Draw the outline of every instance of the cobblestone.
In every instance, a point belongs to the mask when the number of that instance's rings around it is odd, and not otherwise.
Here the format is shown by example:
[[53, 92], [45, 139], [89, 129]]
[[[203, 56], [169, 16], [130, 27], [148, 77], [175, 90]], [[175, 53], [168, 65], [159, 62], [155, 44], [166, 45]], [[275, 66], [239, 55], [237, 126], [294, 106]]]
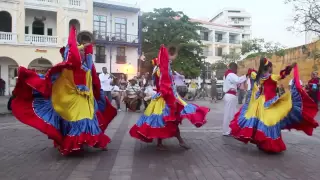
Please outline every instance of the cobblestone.
[[130, 128], [141, 115], [137, 113], [120, 112], [108, 128], [107, 133], [112, 140], [106, 152], [89, 148], [83, 153], [66, 157], [61, 156], [53, 147], [52, 142], [39, 132], [20, 123], [11, 116], [0, 116], [0, 180], [108, 180], [225, 180], [252, 180], [256, 179], [269, 180], [281, 180], [306, 179], [315, 180], [320, 179], [319, 169], [320, 165], [320, 130], [315, 131], [314, 136], [310, 137], [295, 131], [284, 131], [283, 136], [287, 145], [287, 151], [279, 154], [272, 155], [261, 152], [254, 145], [245, 145], [231, 138], [221, 136], [222, 112], [222, 101], [218, 104], [209, 104], [209, 102], [199, 102], [211, 107], [208, 122], [203, 128], [197, 129], [192, 126], [186, 120], [181, 127], [182, 135], [192, 149], [187, 151], [178, 146], [176, 139], [169, 139], [164, 141], [170, 151], [156, 151], [155, 144], [146, 144], [132, 139], [128, 133]]

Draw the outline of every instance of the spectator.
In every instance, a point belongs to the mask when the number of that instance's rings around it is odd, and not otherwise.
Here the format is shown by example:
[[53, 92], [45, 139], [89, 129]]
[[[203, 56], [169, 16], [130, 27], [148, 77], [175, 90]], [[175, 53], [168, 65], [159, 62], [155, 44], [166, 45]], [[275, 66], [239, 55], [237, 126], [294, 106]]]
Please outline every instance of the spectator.
[[125, 93], [125, 92], [127, 85], [128, 85], [126, 76], [123, 74], [122, 73], [119, 80], [120, 88], [120, 97], [121, 101], [123, 97], [124, 99]]
[[118, 84], [116, 79], [115, 79], [112, 84], [111, 92], [112, 98], [113, 99], [116, 101], [117, 109], [120, 113], [121, 109], [121, 108], [120, 101], [121, 103], [120, 98], [121, 98], [120, 95], [120, 89], [117, 84]]
[[4, 96], [5, 92], [6, 83], [1, 77], [0, 79], [0, 96]]
[[212, 98], [211, 102], [215, 101], [214, 102], [216, 103], [218, 98], [217, 97], [218, 93], [217, 95], [217, 85], [216, 87], [217, 80], [214, 76], [211, 80], [211, 98]]
[[317, 72], [313, 72], [311, 75], [311, 79], [308, 82], [308, 93], [309, 95], [313, 100], [317, 105], [318, 103], [318, 97], [319, 85], [319, 81], [318, 74]]
[[184, 81], [185, 80], [185, 76], [181, 74], [177, 73], [179, 72], [174, 71], [173, 75], [175, 86], [176, 84], [178, 94], [179, 94], [183, 99], [187, 93], [188, 90], [186, 85]]
[[9, 99], [7, 105], [7, 109], [10, 111], [12, 111], [11, 105], [12, 101], [14, 98], [13, 91], [12, 94]]
[[239, 91], [238, 92], [238, 104], [242, 104], [243, 103], [243, 99], [244, 99], [247, 88], [247, 80], [244, 82], [239, 84], [238, 87]]
[[141, 96], [141, 89], [138, 84], [136, 79], [131, 79], [130, 81], [129, 79], [129, 84], [126, 89], [126, 98], [125, 96], [124, 101], [126, 105], [126, 109], [128, 110], [134, 111], [138, 110], [139, 112], [142, 103]]
[[99, 77], [101, 84], [101, 89], [103, 90], [105, 97], [106, 95], [108, 99], [111, 103], [112, 99], [111, 90], [112, 86], [111, 85], [112, 81], [112, 77], [108, 72], [106, 67], [103, 67], [102, 70], [103, 71], [100, 75], [99, 73]]

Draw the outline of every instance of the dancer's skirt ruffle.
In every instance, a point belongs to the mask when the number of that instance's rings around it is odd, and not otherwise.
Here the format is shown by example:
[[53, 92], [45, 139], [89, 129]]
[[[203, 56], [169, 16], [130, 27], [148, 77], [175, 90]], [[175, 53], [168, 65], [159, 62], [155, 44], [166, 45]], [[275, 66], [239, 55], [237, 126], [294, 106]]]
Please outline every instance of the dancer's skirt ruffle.
[[148, 106], [144, 114], [140, 118], [137, 122], [130, 130], [130, 135], [133, 137], [145, 142], [152, 142], [153, 139], [164, 139], [173, 137], [177, 136], [178, 126], [182, 121], [184, 119], [189, 119], [191, 123], [197, 127], [201, 127], [202, 125], [206, 123], [206, 118], [205, 120], [206, 115], [209, 111], [209, 109], [204, 107], [200, 107], [196, 105], [188, 104], [184, 106], [177, 104], [177, 111], [180, 113], [176, 113], [176, 117], [174, 121], [165, 120], [170, 113], [170, 108], [166, 104], [164, 99], [160, 96], [153, 99]]
[[[85, 144], [92, 147], [101, 148], [105, 148], [110, 141], [110, 138], [104, 134], [104, 132], [110, 122], [116, 116], [117, 111], [102, 94], [101, 98], [95, 101], [95, 114], [93, 119], [84, 119], [77, 121], [67, 121], [57, 114], [53, 108], [52, 103], [50, 98], [51, 92], [47, 92], [53, 84], [48, 80], [55, 77], [40, 77], [33, 71], [20, 67], [18, 73], [18, 79], [14, 93], [15, 97], [12, 102], [12, 113], [19, 121], [36, 129], [47, 135], [49, 139], [53, 140], [55, 145], [63, 155], [67, 155], [72, 152], [80, 150], [83, 145]], [[57, 69], [69, 68], [66, 66], [57, 65], [50, 70], [58, 72]]]
[[[286, 150], [286, 147], [282, 139], [281, 132], [282, 129], [293, 129], [305, 132], [306, 134], [311, 136], [313, 131], [319, 125], [314, 118], [316, 116], [318, 109], [317, 105], [313, 102], [301, 86], [296, 86], [295, 82], [291, 89], [291, 91], [277, 98], [268, 108], [273, 108], [272, 113], [269, 114], [262, 112], [267, 110], [263, 107], [264, 102], [256, 103], [262, 105], [256, 109], [259, 113], [254, 116], [250, 116], [246, 115], [250, 103], [246, 102], [235, 116], [230, 125], [231, 131], [231, 135], [237, 139], [245, 143], [251, 142], [257, 145], [261, 149], [267, 152], [272, 152], [277, 153]], [[260, 115], [262, 114], [268, 114], [266, 116], [272, 116], [272, 118], [278, 118], [277, 123], [271, 126], [262, 121]], [[287, 111], [289, 112], [282, 112], [287, 109], [288, 104], [292, 104], [292, 108]], [[250, 101], [252, 91], [250, 90], [247, 101]], [[285, 117], [280, 117], [282, 113], [286, 113]], [[250, 106], [250, 108], [256, 108], [251, 106]]]

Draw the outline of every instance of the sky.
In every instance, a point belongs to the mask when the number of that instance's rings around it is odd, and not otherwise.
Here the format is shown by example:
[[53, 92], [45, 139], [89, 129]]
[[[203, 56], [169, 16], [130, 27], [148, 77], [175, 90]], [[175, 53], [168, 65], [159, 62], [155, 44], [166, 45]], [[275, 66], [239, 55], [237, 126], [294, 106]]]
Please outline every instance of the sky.
[[237, 8], [243, 8], [252, 15], [252, 38], [263, 38], [268, 41], [278, 42], [287, 47], [295, 47], [304, 44], [305, 40], [305, 33], [289, 32], [286, 28], [292, 24], [293, 9], [291, 5], [287, 4], [284, 4], [284, 0], [189, 0], [191, 1], [183, 0], [112, 0], [133, 4], [137, 3], [143, 12], [151, 11], [155, 8], [171, 7], [172, 9], [182, 11], [191, 18], [195, 18], [208, 20], [218, 13], [218, 11], [226, 7]]

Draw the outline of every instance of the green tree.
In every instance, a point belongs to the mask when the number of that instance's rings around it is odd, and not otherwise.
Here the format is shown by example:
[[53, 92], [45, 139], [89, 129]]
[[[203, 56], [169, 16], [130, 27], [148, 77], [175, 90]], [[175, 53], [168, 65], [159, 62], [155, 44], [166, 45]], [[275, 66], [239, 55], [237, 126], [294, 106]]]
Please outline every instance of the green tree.
[[226, 54], [222, 55], [222, 62], [226, 64], [228, 64], [232, 62], [236, 62], [241, 59], [241, 57], [240, 53], [237, 53], [233, 51], [228, 54]]
[[320, 5], [319, 0], [285, 0], [284, 3], [293, 5], [293, 9], [295, 13], [293, 17], [293, 25], [286, 28], [290, 31], [307, 32], [313, 32], [319, 35], [320, 35]]
[[255, 38], [250, 40], [244, 41], [242, 43], [241, 54], [244, 55], [248, 53], [259, 53], [263, 51], [264, 39]]
[[189, 17], [182, 12], [178, 11], [174, 11], [170, 8], [162, 8], [160, 9], [154, 9], [154, 11], [145, 13], [142, 16], [142, 26], [143, 30], [142, 35], [143, 42], [142, 43], [142, 50], [144, 53], [147, 61], [149, 61], [155, 57], [157, 57], [158, 51], [161, 44], [167, 45], [173, 45], [178, 47], [179, 51], [178, 57], [173, 63], [173, 68], [178, 71], [182, 71], [188, 77], [196, 77], [200, 75], [202, 65], [205, 57], [202, 55], [203, 51], [199, 33], [200, 30], [204, 30], [204, 28], [200, 26], [200, 24], [190, 21]]
[[248, 54], [246, 58], [253, 58], [258, 56], [262, 56], [266, 57], [271, 58], [273, 54], [283, 57], [285, 54], [284, 45], [283, 47], [280, 43], [266, 42], [263, 40], [265, 39], [254, 39], [246, 41], [245, 40], [242, 44], [242, 47], [241, 54], [244, 55]]

